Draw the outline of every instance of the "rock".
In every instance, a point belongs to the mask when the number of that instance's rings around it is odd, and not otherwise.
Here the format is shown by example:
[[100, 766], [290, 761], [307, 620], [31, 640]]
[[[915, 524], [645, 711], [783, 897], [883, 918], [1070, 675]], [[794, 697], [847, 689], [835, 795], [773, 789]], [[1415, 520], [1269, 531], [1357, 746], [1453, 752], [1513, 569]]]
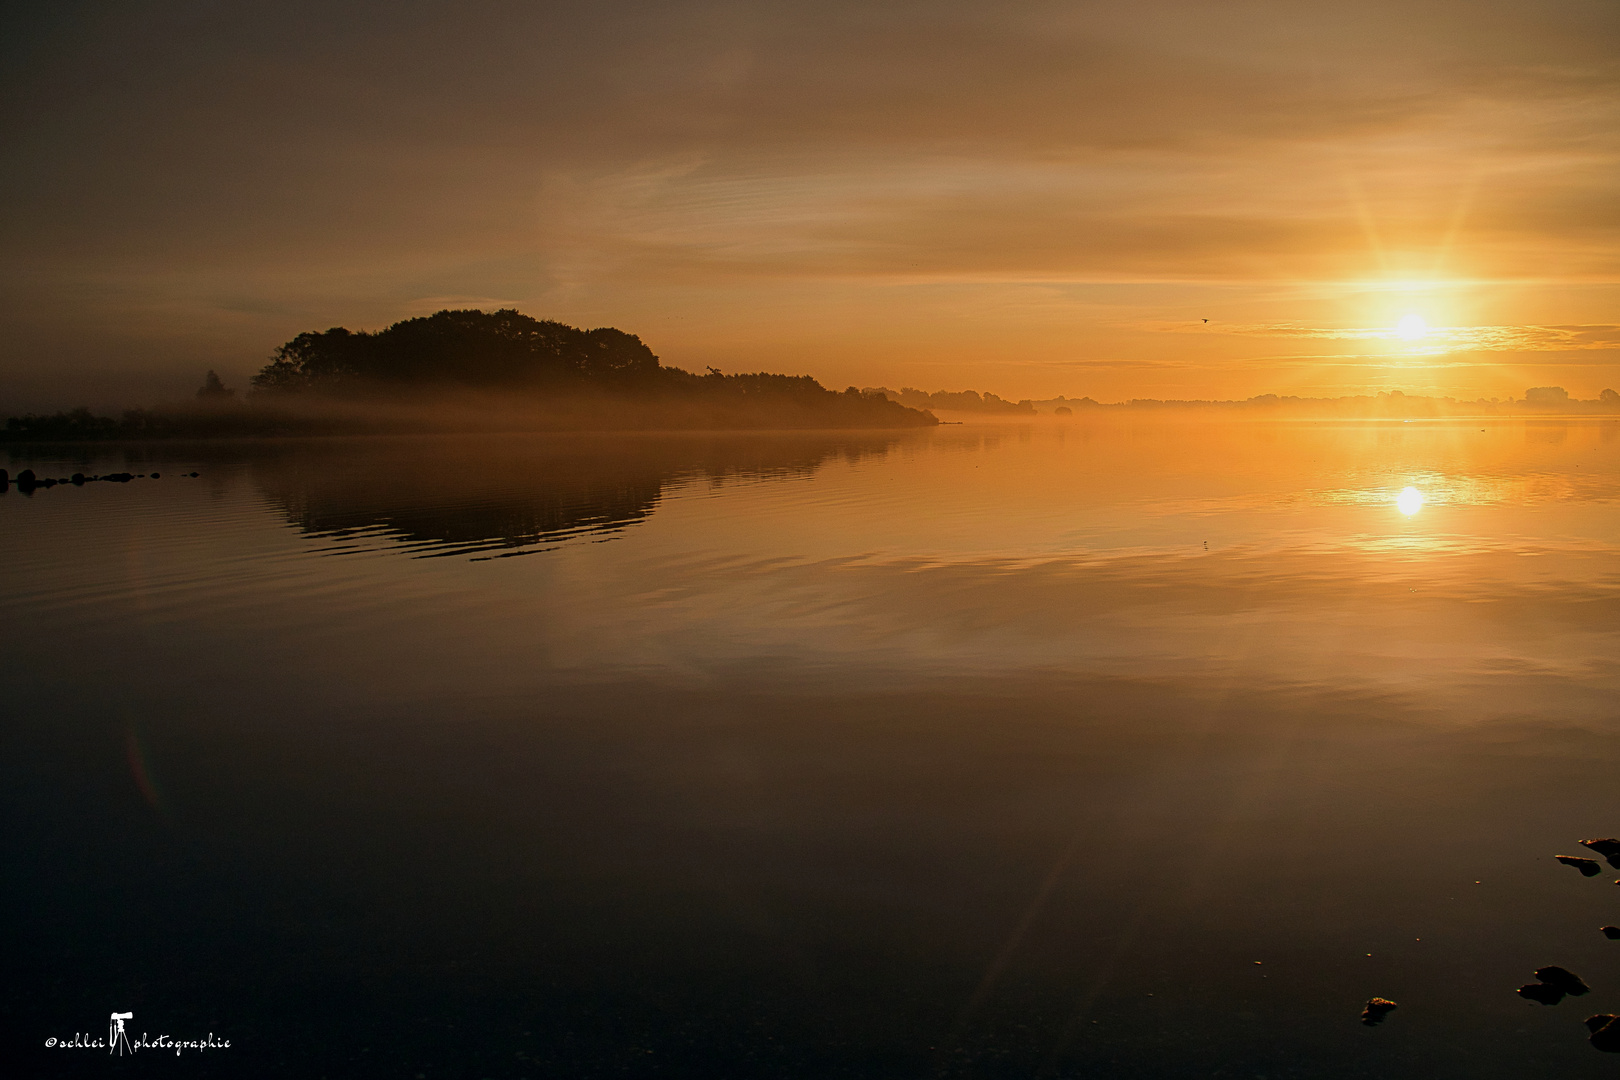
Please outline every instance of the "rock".
[[27, 469], [20, 471], [16, 478], [17, 484], [21, 487], [30, 486], [36, 483], [36, 476], [32, 469]]
[[1620, 940], [1620, 926], [1607, 925], [1600, 928], [1605, 937], [1611, 940]]
[[1520, 996], [1543, 1005], [1549, 1006], [1558, 1004], [1566, 995], [1564, 991], [1554, 986], [1542, 983], [1532, 983], [1519, 987], [1517, 992]]
[[112, 482], [123, 483], [130, 482], [134, 477], [132, 473], [125, 472], [105, 474], [101, 479]]
[[1388, 1013], [1398, 1007], [1396, 1002], [1384, 998], [1374, 997], [1366, 1003], [1361, 1014], [1361, 1022], [1368, 1026], [1376, 1026], [1384, 1020]]
[[1583, 857], [1567, 856], [1560, 855], [1555, 857], [1559, 862], [1578, 869], [1583, 876], [1589, 877], [1596, 876], [1601, 870], [1600, 864], [1595, 860]]
[[1606, 1052], [1620, 1052], [1620, 1023], [1616, 1023], [1617, 1017], [1612, 1014], [1597, 1014], [1584, 1020], [1590, 1033], [1589, 1041], [1595, 1049]]
[[1620, 869], [1620, 839], [1612, 838], [1601, 838], [1579, 841], [1582, 845], [1605, 857], [1611, 867]]
[[193, 471], [194, 472], [188, 473], [189, 477], [195, 478], [201, 475], [197, 472]]
[[82, 486], [87, 481], [83, 473], [75, 472], [70, 478], [70, 482], [77, 486]]
[[1571, 996], [1580, 996], [1590, 992], [1590, 988], [1575, 974], [1561, 967], [1549, 966], [1535, 970], [1534, 975], [1544, 983], [1558, 988]]
[[150, 473], [150, 478], [155, 480], [160, 478], [161, 474], [156, 472]]

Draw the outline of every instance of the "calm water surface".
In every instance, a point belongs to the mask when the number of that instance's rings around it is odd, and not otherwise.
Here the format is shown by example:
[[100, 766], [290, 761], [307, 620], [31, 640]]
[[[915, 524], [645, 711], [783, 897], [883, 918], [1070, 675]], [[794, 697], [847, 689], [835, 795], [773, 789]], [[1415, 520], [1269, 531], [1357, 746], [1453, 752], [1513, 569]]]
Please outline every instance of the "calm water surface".
[[[1584, 1016], [1620, 1009], [1620, 947], [1597, 929], [1620, 918], [1616, 872], [1587, 879], [1553, 861], [1587, 837], [1620, 835], [1620, 423], [1337, 423], [1077, 422], [891, 434], [448, 438], [10, 449], [10, 472], [161, 472], [162, 478], [0, 494], [0, 579], [6, 1052], [32, 1075], [436, 1077], [1610, 1077], [1620, 1062], [1587, 1046]], [[47, 1037], [103, 1036], [110, 1011], [132, 1011], [131, 1033], [230, 1037], [230, 1050], [123, 1058], [43, 1048]], [[1594, 992], [1544, 1008], [1513, 993], [1548, 963], [1573, 968]], [[1381, 1028], [1356, 1022], [1372, 995], [1401, 1003]], [[1408, 485], [1427, 498], [1413, 515], [1395, 505]]]

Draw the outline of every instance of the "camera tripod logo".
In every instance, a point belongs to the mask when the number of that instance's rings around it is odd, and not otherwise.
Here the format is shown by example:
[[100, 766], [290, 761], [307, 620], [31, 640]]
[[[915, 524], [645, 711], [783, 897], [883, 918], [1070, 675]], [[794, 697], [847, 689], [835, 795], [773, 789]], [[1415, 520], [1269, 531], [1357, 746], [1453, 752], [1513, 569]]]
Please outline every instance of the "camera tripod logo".
[[132, 1018], [133, 1012], [112, 1012], [110, 1016], [108, 1042], [109, 1055], [116, 1051], [120, 1057], [127, 1051], [132, 1052], [125, 1029], [125, 1021]]
[[188, 1039], [174, 1037], [164, 1033], [154, 1035], [144, 1032], [134, 1036], [126, 1028], [126, 1022], [132, 1020], [133, 1012], [110, 1012], [106, 1041], [96, 1038], [88, 1033], [77, 1031], [66, 1037], [49, 1037], [44, 1040], [44, 1047], [51, 1049], [74, 1050], [97, 1050], [106, 1049], [109, 1055], [133, 1055], [142, 1050], [161, 1050], [179, 1055], [186, 1051], [200, 1051], [228, 1049], [232, 1046], [230, 1039], [217, 1036], [211, 1030], [205, 1037]]

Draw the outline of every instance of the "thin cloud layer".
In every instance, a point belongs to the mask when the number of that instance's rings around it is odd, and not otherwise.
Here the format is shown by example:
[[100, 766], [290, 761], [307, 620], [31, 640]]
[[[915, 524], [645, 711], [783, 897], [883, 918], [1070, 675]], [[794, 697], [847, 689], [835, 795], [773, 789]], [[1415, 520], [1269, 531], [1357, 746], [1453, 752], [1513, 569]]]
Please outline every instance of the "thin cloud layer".
[[[1397, 328], [1312, 328], [1284, 325], [1221, 326], [1216, 332], [1247, 336], [1316, 339], [1322, 340], [1403, 342], [1412, 349], [1442, 351], [1465, 350], [1473, 351], [1554, 352], [1620, 349], [1620, 325], [1612, 324], [1581, 326], [1513, 326], [1427, 327], [1418, 335], [1404, 334]], [[1192, 326], [1163, 327], [1167, 332], [1188, 333], [1197, 331]]]

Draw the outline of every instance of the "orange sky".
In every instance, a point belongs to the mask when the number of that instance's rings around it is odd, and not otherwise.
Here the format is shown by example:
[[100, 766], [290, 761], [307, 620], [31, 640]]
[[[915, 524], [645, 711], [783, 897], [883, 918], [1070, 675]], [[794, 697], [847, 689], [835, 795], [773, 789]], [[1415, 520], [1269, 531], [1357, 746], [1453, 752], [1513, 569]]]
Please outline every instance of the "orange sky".
[[[1551, 382], [1583, 398], [1620, 383], [1620, 8], [1608, 0], [1339, 3], [656, 3], [315, 4], [69, 3], [5, 15], [3, 176], [0, 408], [127, 404], [193, 388], [209, 366], [239, 386], [278, 343], [307, 328], [373, 328], [445, 306], [515, 306], [532, 315], [638, 332], [668, 364], [815, 374], [825, 383], [992, 390], [1005, 396], [1240, 397], [1266, 392], [1330, 395], [1385, 389], [1495, 397]], [[1408, 340], [1389, 331], [1412, 313], [1432, 329]]]

